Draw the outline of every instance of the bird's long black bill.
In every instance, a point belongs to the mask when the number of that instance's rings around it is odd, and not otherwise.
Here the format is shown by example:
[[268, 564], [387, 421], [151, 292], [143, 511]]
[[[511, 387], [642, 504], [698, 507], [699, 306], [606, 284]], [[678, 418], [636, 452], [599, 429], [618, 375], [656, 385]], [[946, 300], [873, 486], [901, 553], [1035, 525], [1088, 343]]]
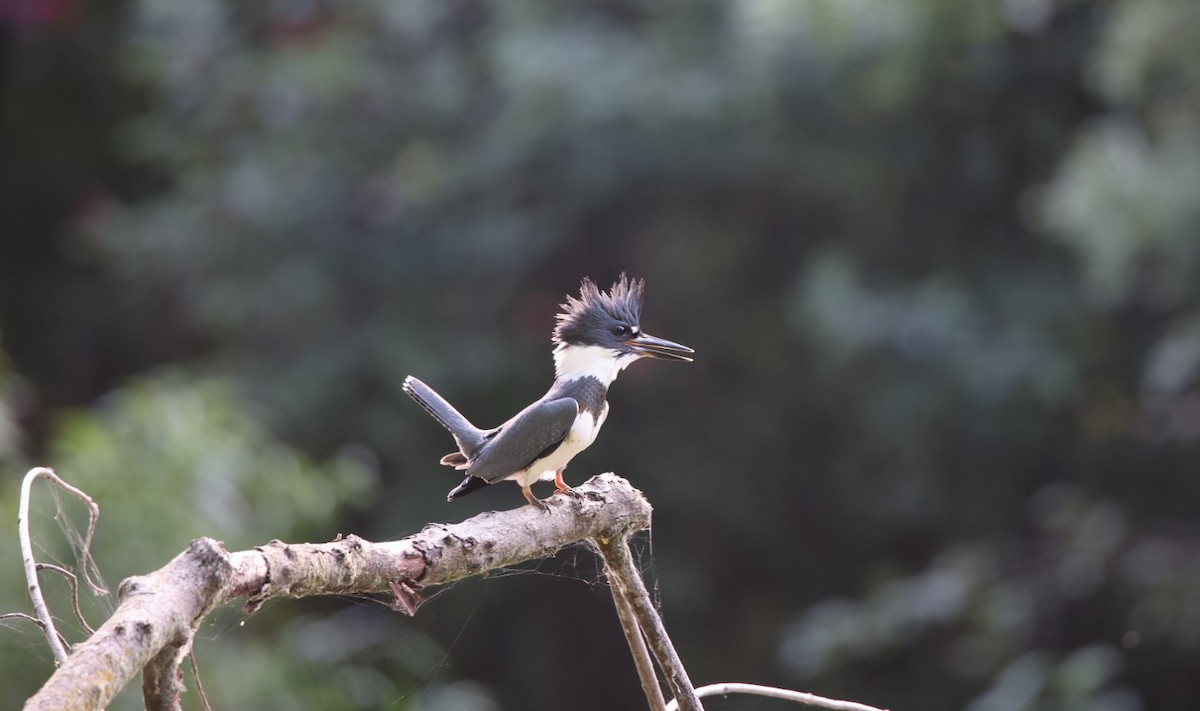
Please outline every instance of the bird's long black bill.
[[645, 356], [658, 359], [690, 362], [694, 359], [689, 355], [694, 353], [693, 349], [673, 342], [643, 333], [635, 338], [624, 342], [635, 351]]

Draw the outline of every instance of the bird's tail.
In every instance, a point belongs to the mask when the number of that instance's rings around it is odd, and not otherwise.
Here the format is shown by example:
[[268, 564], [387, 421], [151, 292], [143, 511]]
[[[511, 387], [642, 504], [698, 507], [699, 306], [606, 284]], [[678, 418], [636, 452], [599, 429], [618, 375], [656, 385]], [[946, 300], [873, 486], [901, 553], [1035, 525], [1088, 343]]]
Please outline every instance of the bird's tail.
[[488, 432], [476, 427], [443, 398], [427, 385], [415, 377], [407, 376], [403, 384], [403, 390], [420, 405], [436, 420], [452, 434], [463, 455], [470, 459], [484, 442]]
[[459, 485], [449, 492], [447, 497], [447, 501], [452, 501], [481, 488], [488, 486], [489, 482], [483, 479], [472, 476], [467, 476]]

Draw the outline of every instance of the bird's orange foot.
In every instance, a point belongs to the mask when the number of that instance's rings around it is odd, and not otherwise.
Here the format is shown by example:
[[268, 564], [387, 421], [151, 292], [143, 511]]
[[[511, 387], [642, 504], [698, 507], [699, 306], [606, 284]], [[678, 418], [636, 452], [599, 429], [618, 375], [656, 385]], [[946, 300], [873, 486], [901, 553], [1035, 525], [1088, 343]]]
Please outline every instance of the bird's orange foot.
[[556, 472], [555, 483], [557, 493], [560, 493], [568, 495], [578, 499], [582, 498], [582, 494], [581, 494], [565, 483], [562, 476], [563, 472], [561, 469]]
[[529, 504], [539, 509], [544, 513], [550, 513], [551, 510], [549, 505], [534, 496], [529, 486], [522, 486], [522, 492]]
[[568, 486], [565, 486], [561, 488], [557, 488], [555, 493], [559, 493], [563, 494], [568, 495], [576, 499], [582, 499], [584, 496], [573, 488]]

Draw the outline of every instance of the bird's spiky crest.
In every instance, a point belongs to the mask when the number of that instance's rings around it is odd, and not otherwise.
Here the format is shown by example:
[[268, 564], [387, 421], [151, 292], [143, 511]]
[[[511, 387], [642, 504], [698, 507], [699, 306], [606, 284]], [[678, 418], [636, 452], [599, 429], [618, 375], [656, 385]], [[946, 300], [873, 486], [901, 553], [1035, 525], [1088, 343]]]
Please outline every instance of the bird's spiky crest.
[[607, 292], [600, 290], [590, 278], [583, 277], [579, 298], [568, 295], [566, 302], [560, 305], [562, 312], [557, 315], [553, 339], [556, 344], [571, 342], [573, 332], [586, 328], [589, 322], [602, 313], [632, 326], [638, 326], [644, 295], [644, 279], [630, 279], [624, 272]]

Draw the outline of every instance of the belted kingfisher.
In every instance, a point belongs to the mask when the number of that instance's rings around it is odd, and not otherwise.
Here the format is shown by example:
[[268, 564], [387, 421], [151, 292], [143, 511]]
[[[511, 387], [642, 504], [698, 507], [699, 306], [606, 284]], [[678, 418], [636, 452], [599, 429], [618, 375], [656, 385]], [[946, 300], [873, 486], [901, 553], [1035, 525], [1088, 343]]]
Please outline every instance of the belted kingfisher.
[[558, 493], [575, 494], [563, 479], [563, 471], [571, 459], [593, 442], [608, 413], [607, 390], [622, 369], [641, 357], [690, 362], [693, 349], [642, 332], [639, 327], [645, 280], [631, 280], [623, 274], [608, 292], [601, 291], [588, 277], [583, 280], [578, 299], [568, 295], [553, 332], [555, 379], [548, 392], [502, 425], [491, 429], [478, 429], [443, 398], [416, 377], [407, 376], [402, 389], [452, 434], [459, 450], [443, 456], [440, 463], [466, 472], [466, 478], [447, 495], [448, 502], [503, 479], [517, 482], [529, 503], [548, 512], [548, 506], [534, 496], [529, 486], [535, 481], [554, 479]]

